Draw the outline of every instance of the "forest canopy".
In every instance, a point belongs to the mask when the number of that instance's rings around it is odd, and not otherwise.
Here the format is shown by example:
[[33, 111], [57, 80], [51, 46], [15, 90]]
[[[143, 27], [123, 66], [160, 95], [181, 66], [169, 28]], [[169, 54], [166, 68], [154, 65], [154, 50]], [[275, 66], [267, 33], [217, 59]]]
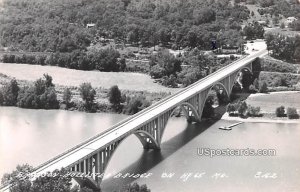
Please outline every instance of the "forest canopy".
[[[12, 50], [23, 51], [46, 52], [71, 52], [75, 50], [85, 50], [95, 38], [101, 37], [114, 39], [118, 42], [136, 44], [144, 46], [151, 46], [159, 44], [175, 48], [186, 47], [197, 47], [201, 49], [207, 49], [211, 47], [210, 39], [218, 39], [220, 44], [240, 44], [241, 30], [240, 26], [242, 21], [246, 20], [249, 16], [249, 10], [244, 6], [233, 4], [228, 0], [118, 0], [7, 0], [3, 0], [3, 8], [0, 13], [0, 31], [1, 37], [0, 42], [3, 47], [8, 47]], [[89, 23], [94, 23], [95, 27], [89, 29], [85, 26]], [[231, 37], [236, 37], [232, 41]]]

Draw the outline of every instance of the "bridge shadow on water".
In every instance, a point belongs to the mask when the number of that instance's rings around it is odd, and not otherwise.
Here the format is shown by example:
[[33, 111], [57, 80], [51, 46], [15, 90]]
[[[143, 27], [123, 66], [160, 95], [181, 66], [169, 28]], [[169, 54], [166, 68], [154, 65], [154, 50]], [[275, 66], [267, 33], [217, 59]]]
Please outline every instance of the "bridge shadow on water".
[[[127, 173], [138, 174], [146, 173], [154, 167], [163, 161], [192, 140], [216, 123], [219, 119], [215, 120], [209, 120], [198, 123], [189, 123], [185, 129], [181, 132], [175, 136], [166, 141], [161, 144], [161, 150], [144, 150], [139, 158], [134, 162], [126, 168], [119, 172], [123, 174]], [[118, 179], [110, 177], [102, 181], [101, 187], [104, 192], [109, 191], [116, 191], [120, 190], [123, 186], [134, 182], [135, 178], [126, 178]]]

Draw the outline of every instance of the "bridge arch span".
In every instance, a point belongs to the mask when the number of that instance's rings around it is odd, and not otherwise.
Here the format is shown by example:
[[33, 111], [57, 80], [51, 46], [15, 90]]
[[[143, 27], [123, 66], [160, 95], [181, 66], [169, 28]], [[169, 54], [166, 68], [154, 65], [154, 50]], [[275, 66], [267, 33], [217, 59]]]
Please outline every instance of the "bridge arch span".
[[[157, 142], [153, 136], [149, 133], [145, 131], [141, 130], [138, 130], [133, 133], [121, 139], [118, 143], [118, 144], [110, 154], [108, 159], [104, 166], [104, 168], [102, 174], [105, 174], [106, 171], [108, 166], [110, 163], [114, 155], [119, 147], [124, 142], [131, 136], [136, 136], [144, 148], [145, 149], [158, 149], [160, 148]], [[102, 180], [102, 178], [100, 181], [99, 186]], [[151, 148], [152, 147], [154, 148]]]
[[[137, 130], [137, 131], [133, 133], [138, 138], [142, 144], [145, 150], [146, 149], [159, 149], [160, 147], [157, 141], [151, 134], [146, 131], [142, 130]], [[128, 138], [130, 136], [129, 134]], [[126, 139], [125, 137], [124, 139]]]
[[201, 103], [199, 111], [200, 120], [201, 120], [203, 113], [205, 105], [206, 102], [209, 96], [209, 94], [215, 87], [219, 86], [223, 88], [222, 90], [224, 90], [228, 99], [230, 98], [230, 93], [228, 89], [222, 82], [217, 82], [205, 91], [206, 93], [205, 97], [204, 95], [204, 100], [201, 101]]
[[127, 140], [131, 136], [136, 136], [144, 148], [145, 149], [159, 149], [160, 147], [155, 138], [151, 134], [146, 131], [138, 129], [132, 133], [127, 135], [115, 142], [106, 146], [105, 148], [101, 149], [96, 153], [94, 153], [87, 158], [83, 159], [69, 167], [70, 171], [76, 173], [96, 173], [99, 175], [103, 175], [100, 177], [95, 177], [97, 176], [89, 177], [75, 178], [79, 185], [83, 187], [87, 186], [86, 184], [93, 189], [100, 188], [101, 183], [104, 175], [115, 153], [121, 144]]
[[[221, 86], [226, 93], [226, 94], [228, 97], [229, 99], [230, 93], [230, 89], [229, 91], [227, 87], [226, 89], [226, 87], [223, 83], [219, 82], [216, 83], [210, 87], [209, 92], [212, 90], [214, 89], [212, 88], [215, 88], [217, 86]], [[206, 96], [205, 101], [207, 100], [208, 94], [207, 97]]]
[[172, 110], [171, 111], [166, 118], [166, 122], [161, 126], [163, 126], [161, 130], [160, 140], [162, 140], [162, 139], [164, 135], [165, 129], [167, 125], [167, 123], [170, 119], [171, 118], [175, 115], [175, 111], [176, 113], [179, 109], [179, 113], [183, 112], [183, 114], [189, 123], [191, 121], [200, 122], [200, 117], [198, 112], [196, 108], [196, 107], [191, 104], [187, 102], [184, 102], [180, 104]]
[[[243, 67], [233, 74], [234, 78], [233, 76], [234, 79], [230, 86], [229, 95], [229, 97], [232, 92], [233, 88], [235, 84], [238, 80], [238, 78], [240, 78], [242, 73], [245, 71], [247, 71], [251, 73], [253, 76], [252, 66], [252, 64], [249, 68], [248, 66]], [[241, 83], [239, 82], [238, 82], [239, 84]]]
[[173, 110], [169, 116], [170, 119], [178, 109], [182, 110], [184, 115], [187, 119], [189, 121], [191, 117], [195, 119], [193, 120], [200, 121], [200, 117], [198, 112], [196, 108], [196, 106], [194, 106], [188, 102], [184, 102], [180, 104], [174, 109]]

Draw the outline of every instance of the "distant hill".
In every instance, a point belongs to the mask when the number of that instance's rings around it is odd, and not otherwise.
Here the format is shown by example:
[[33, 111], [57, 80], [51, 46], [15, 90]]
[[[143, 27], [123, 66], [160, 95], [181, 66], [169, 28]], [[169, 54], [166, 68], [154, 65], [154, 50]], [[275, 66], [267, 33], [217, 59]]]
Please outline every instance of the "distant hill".
[[[41, 52], [71, 52], [75, 50], [85, 50], [92, 41], [101, 37], [112, 38], [118, 41], [146, 46], [158, 44], [175, 48], [184, 47], [197, 47], [201, 49], [210, 49], [212, 39], [218, 39], [220, 44], [238, 44], [242, 41], [240, 28], [241, 22], [249, 18], [249, 10], [245, 7], [237, 4], [233, 5], [229, 0], [119, 0], [11, 0], [3, 0], [3, 8], [0, 12], [0, 44], [4, 47], [9, 47], [10, 50], [17, 50]], [[87, 28], [87, 24], [95, 24], [89, 28]]]

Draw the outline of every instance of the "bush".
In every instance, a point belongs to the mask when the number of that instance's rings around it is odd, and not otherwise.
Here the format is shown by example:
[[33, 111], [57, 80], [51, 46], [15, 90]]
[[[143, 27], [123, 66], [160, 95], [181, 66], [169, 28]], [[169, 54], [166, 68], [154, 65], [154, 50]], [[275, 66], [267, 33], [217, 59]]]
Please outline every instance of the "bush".
[[257, 90], [254, 85], [250, 85], [249, 88], [249, 93], [256, 93], [257, 91]]
[[260, 107], [254, 107], [249, 105], [248, 107], [247, 114], [248, 116], [253, 117], [257, 117], [261, 115], [260, 112]]
[[284, 117], [285, 115], [285, 107], [283, 106], [281, 106], [275, 109], [277, 110], [275, 112], [277, 117]]
[[299, 119], [299, 114], [297, 112], [296, 108], [289, 108], [291, 107], [287, 108], [287, 117], [290, 119]]
[[229, 116], [234, 116], [236, 111], [237, 111], [238, 106], [236, 105], [238, 104], [231, 104], [231, 103], [227, 105], [227, 107], [226, 111], [228, 112]]
[[13, 54], [4, 54], [2, 58], [2, 62], [5, 63], [15, 63], [15, 57], [17, 57]]

